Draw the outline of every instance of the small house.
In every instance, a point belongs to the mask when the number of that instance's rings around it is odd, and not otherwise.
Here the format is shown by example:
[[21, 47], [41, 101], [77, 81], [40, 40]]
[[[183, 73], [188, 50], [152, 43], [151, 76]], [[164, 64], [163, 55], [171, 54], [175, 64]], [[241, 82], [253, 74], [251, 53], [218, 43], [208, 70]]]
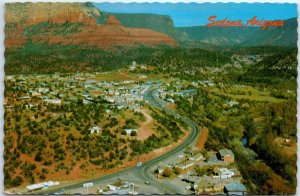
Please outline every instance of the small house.
[[170, 98], [166, 100], [169, 102], [172, 103], [176, 102], [173, 100], [175, 99]]
[[181, 169], [186, 169], [194, 165], [195, 164], [194, 161], [188, 160], [189, 161], [185, 161], [181, 163], [178, 165], [176, 166], [179, 167]]
[[235, 105], [238, 105], [240, 103], [236, 101], [229, 101], [225, 104], [231, 107]]
[[45, 101], [49, 104], [58, 104], [58, 105], [62, 103], [63, 102], [59, 99], [46, 99]]
[[189, 158], [189, 160], [196, 161], [201, 161], [199, 160], [203, 159], [203, 155], [202, 154], [199, 154], [195, 155]]
[[90, 130], [90, 134], [99, 133], [102, 129], [100, 127], [96, 126], [93, 127], [88, 130]]
[[137, 134], [138, 130], [136, 129], [124, 129], [124, 130], [126, 133], [126, 135], [130, 135], [133, 133], [131, 132], [136, 132]]
[[214, 175], [213, 178], [225, 179], [233, 177], [235, 173], [233, 171], [226, 168], [214, 168], [214, 172], [213, 170]]
[[219, 150], [219, 156], [221, 160], [225, 162], [230, 163], [234, 162], [234, 155], [232, 151], [228, 149], [223, 149]]
[[141, 69], [146, 70], [147, 68], [147, 66], [143, 64], [141, 65]]
[[105, 100], [111, 103], [114, 103], [115, 102], [114, 98], [110, 97], [105, 97]]
[[130, 71], [133, 71], [137, 68], [135, 66], [130, 66]]
[[112, 191], [116, 191], [118, 188], [119, 187], [109, 184], [108, 183], [107, 188]]
[[224, 192], [228, 195], [246, 195], [247, 193], [246, 187], [243, 184], [239, 183], [231, 183], [233, 184], [226, 185], [224, 188]]

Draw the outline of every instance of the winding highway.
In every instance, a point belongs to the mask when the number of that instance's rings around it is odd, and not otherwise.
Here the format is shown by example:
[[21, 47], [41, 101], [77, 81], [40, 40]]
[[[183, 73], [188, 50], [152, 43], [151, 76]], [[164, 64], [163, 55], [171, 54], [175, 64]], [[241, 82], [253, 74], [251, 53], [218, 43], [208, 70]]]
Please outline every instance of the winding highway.
[[93, 182], [94, 185], [103, 182], [116, 178], [116, 176], [120, 176], [125, 175], [129, 173], [133, 175], [137, 178], [144, 182], [148, 181], [150, 184], [150, 186], [154, 186], [156, 189], [161, 191], [161, 194], [180, 194], [175, 189], [177, 188], [168, 186], [156, 179], [153, 170], [159, 163], [163, 161], [168, 159], [178, 153], [182, 151], [188, 146], [194, 143], [199, 136], [200, 132], [198, 125], [190, 119], [186, 117], [182, 116], [175, 112], [164, 108], [165, 102], [158, 97], [157, 93], [159, 89], [158, 87], [152, 87], [145, 91], [144, 96], [145, 100], [150, 104], [156, 107], [161, 110], [163, 110], [168, 114], [173, 116], [177, 119], [181, 119], [185, 123], [187, 124], [190, 129], [190, 132], [186, 140], [181, 143], [171, 150], [153, 159], [143, 163], [141, 166], [134, 166], [118, 172], [100, 177], [96, 179], [71, 185], [54, 189], [42, 191], [40, 192], [36, 192], [36, 194], [51, 194], [63, 191], [70, 191], [82, 187], [84, 183]]

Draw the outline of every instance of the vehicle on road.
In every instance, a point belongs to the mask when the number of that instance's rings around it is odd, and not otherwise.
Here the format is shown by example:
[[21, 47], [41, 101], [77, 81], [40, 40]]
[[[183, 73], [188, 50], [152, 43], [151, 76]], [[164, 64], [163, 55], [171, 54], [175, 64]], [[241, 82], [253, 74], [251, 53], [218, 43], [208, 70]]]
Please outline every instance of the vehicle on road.
[[137, 167], [139, 167], [143, 165], [143, 163], [142, 162], [138, 162], [137, 165]]

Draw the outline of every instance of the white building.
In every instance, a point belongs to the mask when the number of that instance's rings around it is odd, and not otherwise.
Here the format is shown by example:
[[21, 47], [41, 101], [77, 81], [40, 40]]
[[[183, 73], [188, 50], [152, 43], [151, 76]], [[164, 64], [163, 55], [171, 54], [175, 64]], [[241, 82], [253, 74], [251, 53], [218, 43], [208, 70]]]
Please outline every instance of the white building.
[[46, 93], [49, 92], [49, 88], [40, 88], [39, 87], [38, 92], [42, 93]]
[[144, 79], [148, 78], [147, 77], [146, 75], [139, 75], [139, 78]]
[[197, 154], [199, 155], [195, 155], [189, 158], [189, 160], [195, 161], [199, 161], [199, 160], [203, 159], [203, 155], [201, 154]]
[[104, 99], [111, 103], [114, 103], [115, 101], [115, 99], [111, 97], [105, 97]]
[[116, 191], [118, 188], [119, 187], [109, 184], [107, 186], [109, 190], [114, 191]]
[[30, 92], [33, 97], [36, 96], [41, 96], [41, 93], [37, 91], [30, 91]]
[[115, 91], [114, 94], [115, 96], [119, 96], [120, 94], [120, 92], [119, 91]]
[[213, 176], [213, 178], [222, 178], [220, 179], [232, 178], [234, 176], [234, 172], [233, 171], [226, 168], [219, 168], [219, 170], [218, 174]]
[[235, 105], [238, 105], [240, 103], [236, 101], [227, 101], [229, 102], [225, 103], [231, 107]]
[[176, 166], [179, 167], [181, 169], [186, 169], [194, 165], [195, 164], [194, 161], [189, 161], [191, 160], [187, 161], [186, 161]]
[[176, 102], [173, 100], [175, 99], [170, 98], [166, 100], [169, 102], [172, 103]]
[[30, 99], [30, 96], [21, 96], [23, 97], [19, 97], [19, 99]]
[[141, 65], [141, 69], [146, 70], [147, 68], [147, 66], [143, 64]]
[[115, 91], [111, 89], [109, 89], [108, 92], [109, 95], [114, 95], [114, 93]]
[[47, 181], [49, 182], [43, 182], [39, 183], [26, 186], [26, 189], [30, 191], [38, 189], [48, 188], [55, 185], [59, 185], [59, 182]]
[[99, 133], [102, 129], [100, 127], [96, 126], [93, 127], [88, 130], [90, 130], [90, 134]]
[[129, 69], [131, 70], [129, 71], [133, 71], [136, 70], [136, 65], [134, 64], [132, 65], [131, 65]]
[[132, 132], [136, 132], [137, 134], [138, 130], [136, 129], [124, 129], [124, 132], [125, 130], [127, 135], [131, 135]]
[[59, 99], [46, 99], [45, 101], [50, 104], [60, 104], [63, 102]]

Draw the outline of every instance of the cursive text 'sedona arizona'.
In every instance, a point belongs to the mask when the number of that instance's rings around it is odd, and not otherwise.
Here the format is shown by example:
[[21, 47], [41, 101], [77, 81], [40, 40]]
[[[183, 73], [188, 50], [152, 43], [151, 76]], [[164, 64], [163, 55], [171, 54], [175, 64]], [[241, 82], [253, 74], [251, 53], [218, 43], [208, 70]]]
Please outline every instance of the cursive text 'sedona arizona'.
[[260, 29], [265, 30], [267, 26], [268, 27], [280, 27], [284, 26], [284, 20], [267, 20], [261, 19], [263, 20], [257, 20], [257, 18], [255, 15], [252, 19], [248, 20], [246, 24], [243, 24], [242, 20], [230, 20], [226, 18], [222, 20], [216, 20], [217, 16], [211, 16], [208, 18], [209, 24], [208, 22], [207, 26], [256, 26], [263, 27]]

